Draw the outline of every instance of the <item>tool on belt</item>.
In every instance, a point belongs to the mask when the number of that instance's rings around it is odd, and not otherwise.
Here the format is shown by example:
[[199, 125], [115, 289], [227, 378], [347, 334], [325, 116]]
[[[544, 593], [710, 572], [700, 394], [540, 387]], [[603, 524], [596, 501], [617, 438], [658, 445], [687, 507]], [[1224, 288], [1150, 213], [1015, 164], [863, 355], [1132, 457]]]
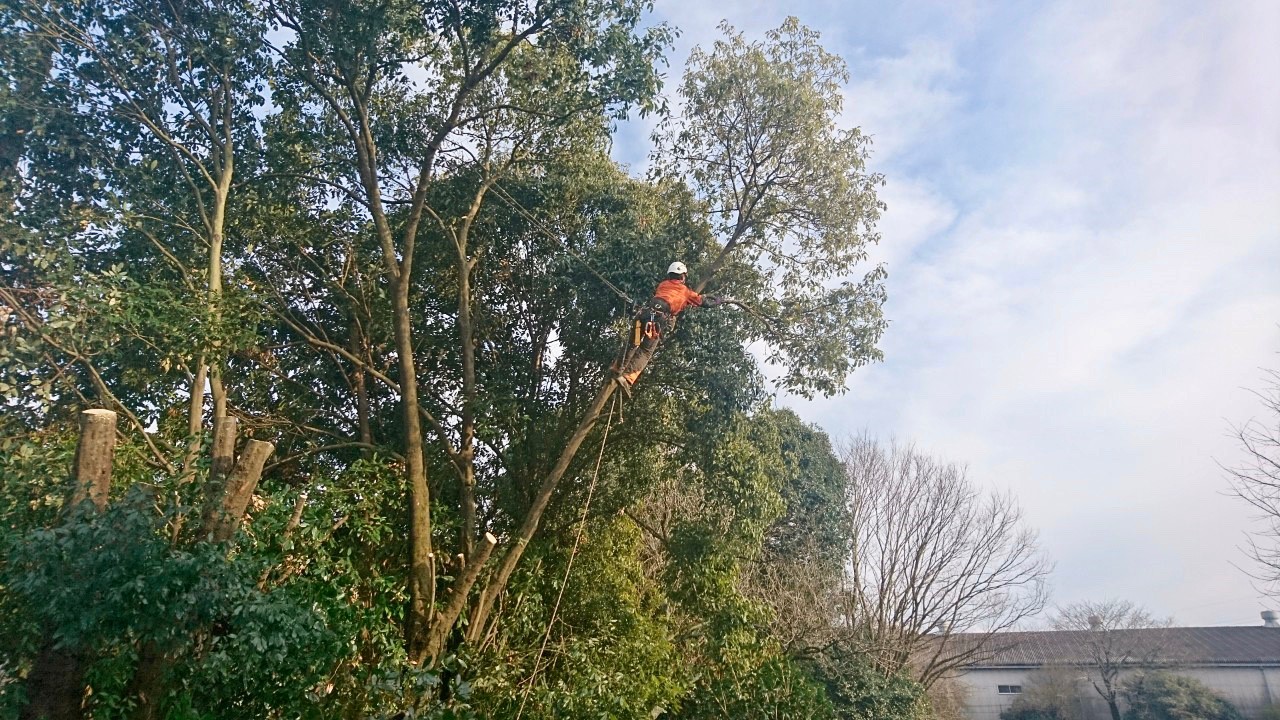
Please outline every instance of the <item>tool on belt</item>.
[[661, 336], [662, 332], [673, 324], [674, 318], [672, 317], [670, 305], [662, 298], [654, 297], [638, 310], [634, 318], [631, 337], [631, 347], [638, 347], [645, 338], [655, 340]]

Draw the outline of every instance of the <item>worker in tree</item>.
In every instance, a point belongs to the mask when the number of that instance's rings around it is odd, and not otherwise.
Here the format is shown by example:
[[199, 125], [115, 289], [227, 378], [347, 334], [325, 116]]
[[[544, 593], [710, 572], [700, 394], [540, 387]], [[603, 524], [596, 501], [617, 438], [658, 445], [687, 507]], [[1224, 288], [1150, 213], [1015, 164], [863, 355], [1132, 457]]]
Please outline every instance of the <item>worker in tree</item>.
[[670, 333], [675, 328], [675, 319], [687, 306], [704, 307], [715, 307], [721, 303], [721, 298], [701, 295], [685, 285], [688, 270], [684, 263], [677, 261], [668, 266], [666, 278], [659, 283], [652, 297], [637, 313], [633, 321], [630, 343], [619, 362], [614, 368], [617, 372], [616, 383], [629, 395], [633, 384], [649, 363], [663, 336]]

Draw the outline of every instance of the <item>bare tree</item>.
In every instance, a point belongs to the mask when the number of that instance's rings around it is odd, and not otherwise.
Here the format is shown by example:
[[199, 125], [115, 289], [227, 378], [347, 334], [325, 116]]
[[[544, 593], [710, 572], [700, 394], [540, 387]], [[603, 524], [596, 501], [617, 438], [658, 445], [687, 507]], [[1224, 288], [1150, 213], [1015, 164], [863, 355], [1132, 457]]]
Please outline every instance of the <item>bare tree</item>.
[[[927, 695], [931, 720], [967, 720], [969, 714], [967, 705], [969, 700], [969, 687], [952, 676], [942, 678], [927, 689]], [[1062, 720], [1076, 720], [1074, 717]]]
[[[1043, 610], [1047, 601], [1046, 577], [1052, 566], [1038, 546], [1036, 533], [1024, 525], [1021, 509], [1009, 493], [984, 493], [968, 480], [963, 466], [938, 461], [908, 444], [891, 443], [887, 448], [867, 437], [855, 438], [844, 451], [852, 551], [842, 621], [886, 675], [911, 665], [926, 688], [950, 671], [990, 654], [996, 634]], [[964, 642], [951, 642], [951, 634], [967, 631]]]
[[1080, 631], [1090, 666], [1085, 673], [1096, 691], [1108, 705], [1113, 720], [1122, 720], [1117, 699], [1121, 690], [1119, 676], [1124, 671], [1157, 667], [1171, 661], [1174, 649], [1170, 644], [1169, 634], [1151, 631], [1172, 626], [1172, 618], [1156, 618], [1145, 609], [1129, 601], [1107, 600], [1099, 602], [1079, 602], [1058, 609], [1052, 626], [1057, 630]]
[[1266, 418], [1262, 420], [1254, 419], [1232, 430], [1245, 454], [1245, 459], [1240, 465], [1226, 468], [1233, 493], [1253, 506], [1259, 519], [1266, 523], [1266, 528], [1250, 537], [1248, 552], [1259, 568], [1255, 577], [1274, 590], [1280, 586], [1280, 371], [1267, 371], [1267, 388], [1256, 393], [1266, 411]]

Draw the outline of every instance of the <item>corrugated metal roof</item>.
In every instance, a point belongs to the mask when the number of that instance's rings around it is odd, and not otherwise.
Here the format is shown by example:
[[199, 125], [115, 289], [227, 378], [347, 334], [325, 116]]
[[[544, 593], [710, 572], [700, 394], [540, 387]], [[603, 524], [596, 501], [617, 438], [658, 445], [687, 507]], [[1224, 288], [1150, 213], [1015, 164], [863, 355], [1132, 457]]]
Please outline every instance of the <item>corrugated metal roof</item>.
[[[1154, 648], [1158, 661], [1177, 664], [1230, 665], [1280, 665], [1280, 628], [1248, 626], [1244, 627], [1186, 627], [1119, 630], [1111, 630], [1113, 647], [1126, 645]], [[958, 648], [989, 637], [987, 658], [970, 664], [971, 668], [1022, 667], [1049, 664], [1092, 664], [1094, 655], [1091, 648], [1096, 646], [1098, 638], [1096, 631], [1074, 630], [1070, 631], [1006, 632], [992, 634], [957, 634], [949, 639]]]

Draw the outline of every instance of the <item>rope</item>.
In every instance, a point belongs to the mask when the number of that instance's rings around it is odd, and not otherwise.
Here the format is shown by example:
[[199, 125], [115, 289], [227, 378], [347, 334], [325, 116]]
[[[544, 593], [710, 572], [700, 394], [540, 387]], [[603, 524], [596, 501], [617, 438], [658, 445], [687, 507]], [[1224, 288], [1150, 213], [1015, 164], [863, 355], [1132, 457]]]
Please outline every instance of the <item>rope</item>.
[[537, 230], [557, 244], [568, 254], [577, 260], [602, 283], [630, 305], [636, 304], [633, 299], [592, 266], [585, 258], [573, 250], [548, 228], [495, 181], [492, 186], [495, 194], [507, 204], [513, 210], [523, 217]]
[[553, 628], [563, 596], [585, 529], [586, 520], [597, 482], [608, 437], [613, 421], [614, 411], [618, 406], [619, 399], [616, 394], [613, 399], [601, 443], [600, 449], [580, 518], [573, 546], [551, 615], [549, 619], [540, 649], [535, 659], [535, 667], [527, 680], [520, 707], [515, 720], [521, 717], [535, 680]]

